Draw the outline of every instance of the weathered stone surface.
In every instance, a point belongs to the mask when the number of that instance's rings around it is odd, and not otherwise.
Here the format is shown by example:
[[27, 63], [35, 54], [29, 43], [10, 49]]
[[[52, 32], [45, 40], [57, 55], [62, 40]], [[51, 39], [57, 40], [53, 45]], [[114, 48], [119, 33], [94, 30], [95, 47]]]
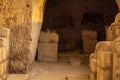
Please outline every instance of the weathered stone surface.
[[110, 26], [106, 28], [106, 40], [108, 41], [112, 41], [113, 40], [112, 35], [113, 35], [112, 32], [112, 28]]
[[90, 54], [89, 60], [90, 59], [97, 59], [97, 53], [94, 53]]
[[113, 80], [120, 80], [120, 68], [119, 70], [113, 71], [114, 77], [113, 75]]
[[120, 12], [116, 14], [118, 15], [115, 16], [115, 23], [116, 23], [120, 22]]
[[9, 66], [10, 72], [19, 73], [26, 73], [29, 65], [29, 60], [28, 62], [30, 54], [30, 51], [31, 39], [32, 41], [31, 37], [31, 33], [30, 35], [31, 31], [31, 27], [30, 26], [32, 25], [28, 25], [24, 24], [25, 25], [21, 25], [15, 26], [11, 28], [10, 45], [10, 68]]
[[112, 63], [113, 59], [112, 52], [98, 51], [97, 52], [97, 66], [99, 66], [103, 68], [113, 69], [112, 68], [112, 67], [113, 63], [112, 65], [113, 61]]
[[113, 49], [112, 47], [113, 57], [113, 79], [117, 80], [118, 77], [118, 80], [120, 79], [120, 77], [116, 76], [119, 75], [120, 75], [120, 71], [119, 73], [120, 69], [120, 41], [116, 41], [114, 44]]
[[90, 71], [95, 74], [96, 74], [97, 70], [97, 60], [95, 59], [90, 59]]
[[9, 39], [7, 38], [0, 37], [0, 47], [8, 47], [9, 45]]
[[10, 31], [10, 29], [4, 27], [0, 27], [0, 37], [9, 37]]
[[120, 11], [120, 1], [119, 0], [115, 0], [118, 6], [118, 7]]
[[[31, 22], [32, 22], [31, 18], [32, 14], [31, 11], [32, 9], [31, 0], [2, 0], [1, 2], [0, 0], [1, 5], [0, 9], [1, 11], [0, 16], [1, 16], [0, 18], [1, 22], [0, 20], [0, 25], [4, 27], [9, 27], [11, 29], [10, 38], [10, 71], [13, 72], [17, 73], [26, 72], [26, 68], [28, 65], [28, 57], [30, 53], [31, 52], [27, 50], [29, 50], [31, 37], [29, 36], [31, 33], [30, 29], [31, 30], [32, 29], [31, 26]], [[24, 57], [22, 56], [23, 54], [24, 56]], [[25, 26], [28, 25], [27, 27]], [[23, 67], [24, 65], [24, 69]]]
[[42, 61], [55, 62], [57, 61], [57, 54], [58, 44], [56, 43], [39, 43], [38, 50], [38, 55], [37, 56], [38, 60]]
[[[45, 0], [0, 0], [0, 26], [5, 27], [9, 27], [11, 29], [10, 38], [10, 71], [16, 73], [25, 73], [27, 69], [29, 63], [30, 65], [33, 62], [36, 51], [36, 49], [38, 38], [36, 37], [38, 37], [37, 33], [34, 33], [34, 31], [36, 28], [36, 26], [31, 27], [33, 22], [37, 20], [38, 18], [42, 19], [40, 21], [40, 23], [42, 23], [43, 13], [42, 14], [44, 7], [43, 9]], [[1, 34], [3, 37], [3, 33], [0, 32], [0, 36]], [[37, 7], [37, 13], [35, 12]], [[37, 15], [37, 19], [35, 18]], [[5, 32], [4, 35], [5, 36], [6, 36]], [[37, 6], [36, 4], [37, 1]], [[33, 12], [32, 10], [33, 8]], [[32, 18], [33, 16], [34, 18]], [[34, 27], [34, 29], [32, 28]], [[39, 11], [41, 12], [38, 12]]]
[[5, 47], [0, 47], [0, 56], [1, 54], [0, 59], [0, 80], [6, 80], [7, 76], [7, 72], [8, 68], [7, 70], [8, 63], [8, 59], [7, 55], [8, 55], [7, 51]]
[[59, 38], [58, 34], [49, 30], [46, 31], [48, 32], [45, 32], [41, 31], [40, 36], [40, 41], [39, 39], [40, 42], [51, 43], [57, 43], [59, 39]]
[[111, 51], [111, 48], [113, 41], [101, 41], [97, 43], [95, 49], [95, 51]]
[[91, 72], [90, 75], [90, 80], [96, 80], [96, 74], [95, 74]]
[[108, 27], [107, 34], [107, 40], [112, 41], [116, 38], [120, 36], [120, 22], [114, 22], [114, 24], [113, 22], [109, 28]]

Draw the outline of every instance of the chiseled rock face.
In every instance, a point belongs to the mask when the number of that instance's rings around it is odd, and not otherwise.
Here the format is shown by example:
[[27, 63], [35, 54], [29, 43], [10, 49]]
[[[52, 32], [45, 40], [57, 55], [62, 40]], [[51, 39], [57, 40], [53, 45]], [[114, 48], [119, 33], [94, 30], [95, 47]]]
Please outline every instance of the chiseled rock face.
[[[32, 3], [31, 1], [33, 0], [0, 0], [0, 11], [1, 9], [0, 14], [0, 26], [5, 27], [9, 27], [11, 29], [10, 36], [10, 62], [9, 66], [10, 72], [17, 73], [26, 73], [27, 71], [28, 66], [29, 62], [28, 60], [29, 58], [28, 59], [30, 52], [30, 46], [32, 38], [31, 37], [32, 32], [31, 34], [32, 27], [31, 26], [32, 24], [31, 23], [32, 19], [31, 21], [32, 12], [31, 14], [32, 8]], [[2, 33], [4, 37], [5, 35], [6, 37], [6, 33]]]
[[15, 26], [11, 28], [10, 45], [10, 72], [21, 73], [27, 73], [27, 70], [29, 66], [29, 61], [30, 49], [31, 39], [32, 41], [31, 37], [31, 33], [30, 35], [31, 30], [30, 26], [32, 25], [17, 25], [19, 26]]

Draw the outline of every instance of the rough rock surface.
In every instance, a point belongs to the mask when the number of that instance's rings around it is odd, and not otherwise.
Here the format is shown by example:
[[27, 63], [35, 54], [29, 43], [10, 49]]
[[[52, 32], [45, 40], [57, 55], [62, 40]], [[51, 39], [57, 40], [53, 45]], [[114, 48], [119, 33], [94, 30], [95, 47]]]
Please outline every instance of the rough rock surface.
[[[0, 0], [0, 26], [5, 27], [9, 27], [11, 29], [10, 36], [10, 70], [11, 72], [20, 73], [25, 73], [27, 69], [28, 65], [28, 59], [29, 59], [28, 57], [30, 53], [30, 47], [31, 35], [30, 37], [31, 33], [31, 23], [32, 19], [31, 21], [32, 12], [31, 14], [32, 8], [31, 0]], [[5, 32], [4, 35], [5, 36], [6, 36]]]
[[0, 80], [6, 80], [7, 76], [8, 69], [8, 65], [9, 53], [9, 36], [10, 30], [6, 28], [2, 27], [0, 27], [0, 34], [1, 32], [0, 37]]
[[31, 39], [32, 41], [31, 37], [31, 33], [30, 35], [31, 30], [30, 25], [18, 25], [20, 26], [15, 26], [12, 28], [11, 29], [10, 45], [10, 72], [21, 73], [26, 73], [29, 65], [29, 61], [30, 49]]

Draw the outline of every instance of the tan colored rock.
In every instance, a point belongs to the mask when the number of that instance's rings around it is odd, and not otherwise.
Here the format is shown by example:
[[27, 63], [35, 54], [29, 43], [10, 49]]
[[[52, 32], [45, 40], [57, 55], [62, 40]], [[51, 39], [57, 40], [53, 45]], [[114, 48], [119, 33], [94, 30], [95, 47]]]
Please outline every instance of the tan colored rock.
[[106, 40], [108, 41], [112, 41], [113, 39], [112, 35], [113, 35], [112, 31], [112, 27], [107, 27], [106, 30]]
[[113, 42], [114, 41], [101, 41], [97, 43], [95, 49], [96, 53], [98, 51], [108, 51], [106, 52], [111, 51], [111, 46]]
[[113, 71], [114, 77], [113, 75], [113, 80], [120, 80], [120, 70], [115, 70], [117, 71]]
[[95, 59], [90, 59], [90, 71], [95, 74], [96, 74], [97, 70], [97, 60]]
[[90, 80], [96, 80], [96, 74], [95, 74], [91, 72], [90, 75]]
[[55, 62], [57, 61], [57, 53], [58, 49], [57, 51], [58, 47], [58, 44], [56, 43], [39, 43], [38, 48], [38, 52], [37, 59], [40, 61]]
[[11, 28], [10, 41], [10, 69], [9, 67], [11, 74], [12, 72], [17, 73], [27, 73], [27, 69], [28, 69], [30, 63], [29, 61], [29, 57], [31, 53], [30, 54], [31, 47], [30, 49], [32, 39], [31, 35], [31, 31], [30, 24], [26, 25], [28, 24], [23, 24], [25, 25], [21, 25], [15, 26]]
[[120, 12], [116, 14], [118, 15], [115, 16], [115, 23], [120, 22]]
[[97, 59], [97, 53], [94, 53], [90, 54], [89, 60], [90, 59]]
[[108, 68], [112, 69], [112, 64], [113, 66], [112, 61], [113, 61], [112, 52], [98, 51], [97, 52], [97, 66], [99, 66], [103, 68]]
[[[119, 75], [120, 75], [119, 72], [120, 74], [119, 70], [120, 72], [120, 41], [116, 41], [114, 44], [113, 49], [112, 47], [113, 57], [113, 79], [117, 80], [119, 80], [120, 78], [120, 77], [116, 76]], [[117, 79], [117, 78], [118, 78], [119, 79]]]
[[8, 55], [5, 47], [0, 47], [0, 56], [1, 54], [0, 59], [0, 80], [6, 80], [7, 76], [7, 74], [8, 70], [7, 72], [8, 68], [7, 70], [8, 64], [8, 59], [7, 55]]
[[0, 37], [7, 37], [8, 38], [10, 33], [10, 29], [4, 27], [0, 27]]
[[8, 79], [6, 80], [16, 80], [14, 79], [19, 80], [30, 80], [28, 78], [28, 74], [9, 74]]
[[5, 47], [9, 46], [9, 39], [7, 38], [0, 37], [0, 47]]
[[107, 36], [108, 40], [111, 41], [112, 41], [116, 38], [120, 36], [120, 22], [115, 22], [113, 23], [112, 23], [110, 27], [109, 26], [107, 33], [108, 31]]
[[97, 67], [97, 80], [112, 80], [112, 70], [110, 69], [105, 68]]

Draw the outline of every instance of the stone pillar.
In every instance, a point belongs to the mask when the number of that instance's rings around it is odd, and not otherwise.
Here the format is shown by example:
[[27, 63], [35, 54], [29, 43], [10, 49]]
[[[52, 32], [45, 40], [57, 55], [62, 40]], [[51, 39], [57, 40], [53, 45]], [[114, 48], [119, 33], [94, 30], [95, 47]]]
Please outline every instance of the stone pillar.
[[113, 65], [112, 61], [113, 59], [112, 55], [113, 55], [111, 50], [112, 48], [112, 46], [114, 42], [112, 41], [100, 41], [102, 42], [98, 42], [96, 45], [95, 51], [93, 55], [92, 53], [90, 56], [90, 72], [91, 70], [90, 75], [90, 80], [112, 80], [112, 73]]

